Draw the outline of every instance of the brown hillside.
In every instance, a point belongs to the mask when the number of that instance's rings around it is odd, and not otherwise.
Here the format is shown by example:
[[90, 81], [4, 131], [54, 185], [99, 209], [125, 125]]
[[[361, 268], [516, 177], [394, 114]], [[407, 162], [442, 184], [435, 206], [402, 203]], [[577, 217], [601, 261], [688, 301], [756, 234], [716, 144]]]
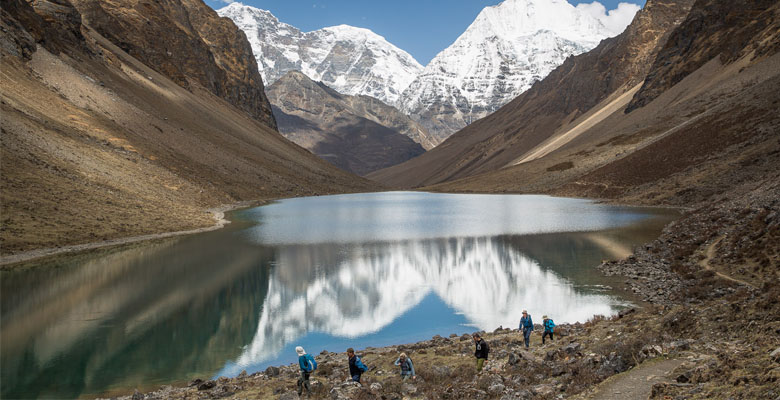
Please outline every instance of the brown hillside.
[[[435, 190], [474, 191], [524, 191], [607, 198], [636, 203], [668, 204], [694, 206], [711, 199], [730, 198], [759, 188], [779, 178], [780, 144], [776, 133], [780, 130], [780, 55], [775, 47], [765, 45], [778, 42], [779, 30], [755, 29], [750, 41], [741, 35], [726, 35], [734, 29], [727, 25], [706, 35], [695, 33], [701, 18], [712, 19], [717, 16], [718, 8], [709, 7], [707, 2], [697, 2], [689, 18], [677, 28], [690, 33], [696, 40], [679, 44], [678, 48], [667, 47], [667, 54], [680, 54], [691, 48], [707, 48], [706, 43], [717, 37], [717, 47], [732, 49], [729, 54], [743, 54], [737, 59], [725, 64], [723, 53], [713, 53], [711, 59], [658, 95], [646, 105], [627, 114], [618, 109], [543, 157], [492, 172], [434, 186]], [[761, 14], [767, 27], [777, 24], [780, 4], [775, 4]], [[648, 75], [659, 76], [668, 71], [668, 63], [656, 63]], [[682, 65], [699, 61], [684, 58], [674, 63]], [[733, 9], [752, 15], [754, 7]], [[733, 15], [732, 21], [744, 21], [745, 16]], [[696, 51], [694, 58], [698, 60], [700, 53]]]
[[[0, 243], [3, 255], [34, 249], [214, 225], [214, 220], [205, 208], [238, 201], [374, 189], [375, 185], [336, 168], [283, 138], [280, 134], [214, 94], [194, 80], [185, 89], [117, 47], [88, 26], [69, 22], [79, 13], [65, 0], [35, 2], [38, 11], [41, 5], [54, 7], [58, 12], [41, 18], [24, 0], [3, 0], [2, 25], [1, 52], [0, 106], [2, 110], [0, 151], [0, 213], [2, 220]], [[53, 43], [52, 32], [71, 39]], [[73, 38], [83, 38], [79, 43], [70, 43]]]
[[287, 138], [344, 170], [361, 175], [406, 161], [425, 152], [421, 143], [430, 143], [430, 137], [422, 127], [393, 107], [367, 96], [352, 96], [341, 94], [319, 82], [315, 82], [302, 73], [291, 70], [267, 88], [268, 97], [272, 104], [280, 132]]
[[372, 179], [397, 187], [418, 187], [455, 179], [501, 168], [532, 149], [556, 132], [563, 130], [590, 109], [616, 93], [622, 94], [642, 81], [649, 70], [653, 59], [665, 41], [667, 36], [685, 17], [694, 0], [650, 0], [621, 35], [605, 40], [592, 51], [568, 59], [548, 76], [516, 99], [493, 114], [470, 125], [424, 155], [405, 163], [368, 175]]

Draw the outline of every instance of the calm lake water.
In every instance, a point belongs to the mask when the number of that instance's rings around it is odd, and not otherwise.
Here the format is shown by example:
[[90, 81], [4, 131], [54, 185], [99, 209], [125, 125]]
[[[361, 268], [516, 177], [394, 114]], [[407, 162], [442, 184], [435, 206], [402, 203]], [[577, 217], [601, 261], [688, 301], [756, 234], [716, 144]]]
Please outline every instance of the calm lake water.
[[132, 388], [153, 389], [163, 384], [180, 383], [196, 377], [231, 376], [297, 360], [293, 348], [300, 344], [312, 353], [405, 343], [442, 335], [517, 326], [523, 307], [539, 322], [546, 313], [558, 323], [584, 321], [597, 314], [613, 314], [632, 300], [614, 289], [620, 282], [603, 276], [594, 269], [603, 259], [625, 257], [633, 246], [653, 240], [677, 214], [667, 210], [600, 205], [586, 200], [520, 195], [461, 195], [408, 192], [392, 192], [291, 199], [231, 214], [232, 224], [220, 231], [67, 257], [0, 273], [1, 394], [3, 398], [70, 398], [133, 392]]

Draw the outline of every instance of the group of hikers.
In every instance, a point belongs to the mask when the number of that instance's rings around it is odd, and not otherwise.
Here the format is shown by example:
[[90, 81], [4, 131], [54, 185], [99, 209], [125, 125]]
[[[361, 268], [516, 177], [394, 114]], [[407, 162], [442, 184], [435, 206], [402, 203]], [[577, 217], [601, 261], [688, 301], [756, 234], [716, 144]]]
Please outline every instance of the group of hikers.
[[[317, 363], [313, 356], [306, 353], [303, 347], [299, 346], [295, 349], [298, 356], [300, 371], [300, 376], [297, 383], [298, 387], [298, 396], [302, 395], [304, 390], [311, 395], [310, 378], [312, 372], [317, 369]], [[348, 348], [347, 351], [349, 371], [352, 381], [359, 383], [362, 375], [369, 369], [356, 354], [353, 348]], [[488, 358], [489, 348], [488, 344], [479, 333], [471, 334], [475, 344], [476, 371], [481, 372]], [[406, 354], [402, 352], [393, 364], [400, 368], [400, 375], [403, 380], [416, 379], [415, 369], [411, 358]], [[527, 310], [523, 310], [519, 326], [519, 330], [523, 333], [525, 348], [530, 347], [530, 335], [534, 329], [533, 321]], [[543, 319], [543, 326], [542, 345], [548, 335], [552, 341], [555, 327], [554, 321], [544, 314]]]

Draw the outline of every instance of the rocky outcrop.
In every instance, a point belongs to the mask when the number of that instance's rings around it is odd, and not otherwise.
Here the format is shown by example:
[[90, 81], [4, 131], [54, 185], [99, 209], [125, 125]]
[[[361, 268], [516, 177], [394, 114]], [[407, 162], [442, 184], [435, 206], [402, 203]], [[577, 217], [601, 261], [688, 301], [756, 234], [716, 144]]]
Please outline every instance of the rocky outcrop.
[[120, 1], [74, 0], [86, 23], [123, 50], [169, 78], [186, 89], [196, 90], [193, 85], [200, 86], [246, 112], [252, 117], [275, 129], [276, 125], [264, 89], [251, 48], [244, 34], [231, 21], [221, 18], [201, 0], [179, 0], [163, 2], [148, 0], [134, 2]]
[[699, 0], [685, 20], [671, 35], [655, 60], [644, 84], [627, 108], [626, 113], [646, 105], [670, 88], [714, 58], [719, 57], [721, 62], [730, 63], [747, 54], [753, 52], [753, 57], [759, 59], [768, 57], [780, 51], [780, 4], [772, 0], [749, 0], [737, 2], [725, 2], [714, 0]]
[[394, 108], [372, 97], [342, 95], [322, 83], [313, 81], [301, 72], [290, 72], [268, 88], [268, 96], [274, 108], [280, 131], [284, 136], [341, 168], [361, 175], [408, 160], [424, 152], [423, 144], [432, 147], [434, 143], [424, 129]]
[[85, 50], [84, 39], [81, 30], [81, 15], [68, 0], [38, 0], [30, 2], [22, 0], [2, 0], [0, 3], [2, 15], [1, 20], [3, 34], [0, 38], [0, 45], [6, 53], [18, 57], [29, 59], [36, 50], [36, 44], [39, 43], [49, 51], [56, 54], [62, 51], [67, 51], [72, 48]]

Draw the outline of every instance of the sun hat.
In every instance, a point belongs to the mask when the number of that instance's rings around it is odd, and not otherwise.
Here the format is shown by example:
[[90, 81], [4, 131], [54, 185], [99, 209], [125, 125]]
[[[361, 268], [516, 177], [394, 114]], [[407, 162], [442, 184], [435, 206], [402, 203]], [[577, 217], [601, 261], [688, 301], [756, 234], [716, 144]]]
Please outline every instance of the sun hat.
[[548, 317], [549, 316], [545, 315], [544, 314], [543, 319], [548, 319]]
[[298, 346], [297, 346], [295, 350], [298, 355], [301, 356], [306, 354], [306, 353], [303, 348], [304, 347]]

